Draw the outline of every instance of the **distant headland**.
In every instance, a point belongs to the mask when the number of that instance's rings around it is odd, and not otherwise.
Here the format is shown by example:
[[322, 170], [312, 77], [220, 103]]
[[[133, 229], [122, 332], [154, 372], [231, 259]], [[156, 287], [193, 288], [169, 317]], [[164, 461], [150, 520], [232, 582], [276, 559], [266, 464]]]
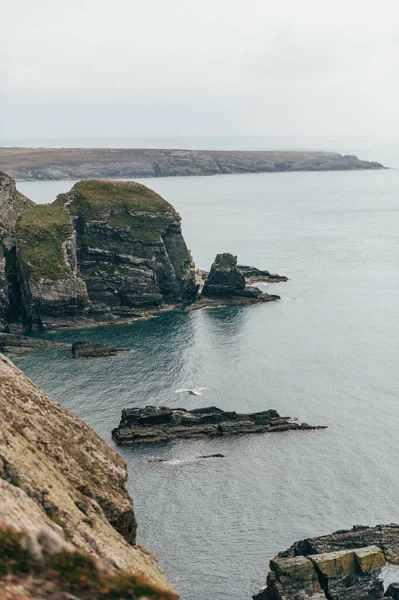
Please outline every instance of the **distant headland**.
[[18, 181], [83, 179], [90, 178], [132, 178], [182, 176], [197, 176], [225, 174], [302, 171], [334, 171], [384, 169], [383, 165], [378, 162], [362, 160], [353, 155], [342, 155], [338, 153], [313, 151], [233, 151], [166, 149], [63, 148], [30, 148], [15, 147], [11, 148], [0, 148], [0, 168]]

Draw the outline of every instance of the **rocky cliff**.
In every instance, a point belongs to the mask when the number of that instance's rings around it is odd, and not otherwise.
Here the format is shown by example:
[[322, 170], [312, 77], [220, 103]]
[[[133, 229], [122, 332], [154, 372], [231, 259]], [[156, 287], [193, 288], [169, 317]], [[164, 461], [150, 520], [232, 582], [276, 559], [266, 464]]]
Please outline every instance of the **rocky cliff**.
[[379, 169], [385, 168], [380, 163], [361, 160], [355, 156], [329, 152], [289, 151], [238, 151], [147, 149], [45, 148], [0, 148], [0, 161], [2, 168], [20, 180], [52, 180], [96, 178], [121, 178], [152, 177], [246, 173], [301, 171], [358, 170]]
[[362, 600], [366, 598], [370, 600], [380, 600], [384, 595], [384, 586], [380, 576], [382, 567], [388, 562], [399, 565], [399, 525], [393, 524], [373, 527], [357, 526], [350, 530], [341, 530], [329, 535], [316, 538], [309, 538], [295, 543], [288, 549], [279, 553], [270, 563], [270, 570], [267, 576], [266, 587], [255, 596], [254, 600], [305, 600], [309, 598], [316, 600]]
[[0, 216], [6, 224], [0, 232], [2, 242], [0, 248], [0, 326], [6, 331], [9, 324], [20, 321], [26, 331], [119, 320], [128, 320], [142, 315], [144, 311], [191, 301], [197, 294], [194, 264], [181, 233], [181, 218], [172, 206], [157, 194], [142, 185], [131, 182], [87, 181], [77, 183], [67, 194], [61, 194], [53, 204], [37, 206], [16, 192], [14, 181], [4, 175], [4, 201], [0, 198]]
[[[71, 581], [62, 581], [66, 588], [76, 580], [77, 573], [69, 574], [68, 569], [72, 566], [85, 578], [88, 586], [82, 596], [75, 589], [73, 598], [172, 598], [172, 591], [159, 566], [148, 550], [135, 544], [136, 521], [131, 500], [126, 490], [127, 468], [120, 456], [72, 413], [44, 394], [7, 359], [0, 354], [0, 598], [6, 598], [4, 575], [14, 575], [19, 585], [32, 575], [47, 579], [46, 569], [51, 567], [52, 577], [62, 579], [62, 564], [54, 571], [54, 564], [49, 556], [53, 553], [64, 562], [64, 574], [71, 575]], [[117, 573], [122, 571], [143, 578], [148, 583], [139, 582], [148, 593], [125, 595], [106, 595], [105, 590], [117, 583], [102, 579], [104, 573]], [[66, 598], [50, 593], [39, 598]], [[94, 586], [100, 586], [104, 594], [94, 594]], [[154, 591], [152, 585], [158, 585], [164, 592]], [[129, 585], [135, 587], [134, 579], [129, 579]], [[59, 581], [56, 586], [59, 592]]]

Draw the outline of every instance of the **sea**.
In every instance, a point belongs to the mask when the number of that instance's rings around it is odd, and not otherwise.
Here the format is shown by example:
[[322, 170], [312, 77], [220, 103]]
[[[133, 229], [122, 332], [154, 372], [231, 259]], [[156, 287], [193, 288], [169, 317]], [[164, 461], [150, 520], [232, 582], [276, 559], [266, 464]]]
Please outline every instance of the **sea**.
[[[270, 559], [297, 540], [359, 525], [399, 522], [399, 481], [397, 474], [399, 451], [399, 150], [394, 138], [302, 138], [185, 138], [162, 140], [3, 140], [2, 145], [65, 146], [330, 150], [384, 163], [390, 169], [374, 171], [244, 174], [140, 180], [174, 205], [182, 216], [183, 234], [199, 268], [208, 270], [217, 252], [238, 254], [239, 261], [289, 277], [286, 283], [261, 285], [263, 290], [281, 295], [281, 302], [189, 312], [178, 311], [129, 325], [51, 332], [39, 335], [57, 341], [93, 340], [133, 350], [115, 357], [89, 360], [72, 360], [67, 349], [36, 351], [14, 360], [41, 388], [87, 422], [111, 445], [111, 430], [118, 425], [123, 407], [154, 405], [190, 408], [214, 405], [227, 410], [246, 412], [271, 409], [329, 429], [195, 440], [117, 449], [128, 464], [128, 482], [139, 524], [138, 542], [149, 547], [184, 600], [247, 600], [264, 585]], [[18, 182], [18, 189], [38, 203], [50, 202], [73, 185], [74, 181]], [[207, 387], [199, 397], [173, 393], [176, 389], [195, 386]], [[200, 455], [222, 453], [224, 458], [199, 459]]]

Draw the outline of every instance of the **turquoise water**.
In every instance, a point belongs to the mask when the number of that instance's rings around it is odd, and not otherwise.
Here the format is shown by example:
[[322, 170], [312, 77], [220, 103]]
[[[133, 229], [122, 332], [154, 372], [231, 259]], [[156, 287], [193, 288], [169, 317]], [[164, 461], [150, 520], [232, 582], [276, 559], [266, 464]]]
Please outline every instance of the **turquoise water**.
[[[217, 252], [232, 251], [243, 261], [290, 277], [287, 283], [267, 285], [265, 290], [282, 295], [281, 302], [249, 307], [174, 313], [133, 325], [46, 334], [57, 340], [93, 339], [135, 350], [109, 359], [73, 361], [64, 349], [33, 353], [16, 363], [46, 391], [92, 425], [108, 442], [123, 407], [150, 404], [190, 407], [212, 405], [243, 411], [272, 408], [310, 423], [328, 425], [328, 430], [179, 442], [168, 445], [119, 449], [129, 466], [129, 488], [133, 493], [139, 525], [139, 542], [148, 545], [160, 560], [170, 580], [186, 600], [245, 600], [264, 583], [269, 558], [301, 537], [323, 534], [352, 525], [399, 521], [397, 467], [399, 444], [398, 306], [399, 302], [399, 171], [393, 170], [372, 172], [292, 173], [156, 179], [143, 181], [176, 206], [183, 218], [183, 233], [199, 267], [207, 269]], [[71, 186], [69, 182], [20, 183], [19, 188], [37, 201], [47, 201]], [[204, 385], [210, 389], [198, 398], [174, 395], [175, 388]], [[196, 460], [194, 456], [222, 452], [225, 459]], [[153, 455], [171, 459], [169, 463], [147, 463]]]

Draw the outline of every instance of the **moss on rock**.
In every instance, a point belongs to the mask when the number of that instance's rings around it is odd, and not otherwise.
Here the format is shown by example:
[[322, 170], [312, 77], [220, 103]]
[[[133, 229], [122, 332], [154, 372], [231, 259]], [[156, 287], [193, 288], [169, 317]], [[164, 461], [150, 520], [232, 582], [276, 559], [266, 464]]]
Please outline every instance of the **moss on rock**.
[[52, 281], [64, 279], [72, 274], [65, 260], [62, 245], [73, 231], [68, 212], [63, 206], [54, 203], [49, 205], [39, 205], [29, 208], [21, 217], [17, 224], [16, 231], [18, 250], [22, 268], [32, 282], [36, 282], [42, 279]]

